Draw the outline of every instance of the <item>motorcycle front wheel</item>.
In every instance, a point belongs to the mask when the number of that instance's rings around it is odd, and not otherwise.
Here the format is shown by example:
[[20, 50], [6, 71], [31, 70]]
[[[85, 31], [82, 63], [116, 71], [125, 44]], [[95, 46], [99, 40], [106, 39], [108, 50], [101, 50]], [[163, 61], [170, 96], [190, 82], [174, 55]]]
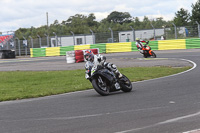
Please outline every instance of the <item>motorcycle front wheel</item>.
[[152, 51], [151, 50], [152, 57], [155, 58], [156, 58], [156, 54]]
[[132, 84], [130, 80], [124, 75], [123, 76], [123, 77], [119, 79], [120, 83], [121, 89], [123, 92], [130, 92], [132, 89]]
[[98, 93], [103, 96], [105, 96], [109, 95], [110, 91], [110, 89], [106, 82], [106, 79], [105, 79], [100, 76], [98, 76], [98, 77], [93, 79], [92, 82], [93, 87], [96, 91]]

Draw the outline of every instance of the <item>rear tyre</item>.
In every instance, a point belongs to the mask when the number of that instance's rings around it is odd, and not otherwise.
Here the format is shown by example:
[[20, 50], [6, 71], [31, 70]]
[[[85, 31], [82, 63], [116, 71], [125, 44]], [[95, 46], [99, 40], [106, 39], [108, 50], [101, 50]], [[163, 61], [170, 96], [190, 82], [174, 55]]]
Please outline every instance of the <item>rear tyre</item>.
[[144, 51], [143, 55], [145, 59], [146, 58], [148, 57], [147, 52], [148, 51]]
[[[103, 78], [99, 76], [98, 77], [93, 79], [92, 82], [93, 87], [96, 91], [98, 93], [103, 96], [105, 96], [109, 95], [110, 92], [109, 91], [110, 89], [106, 82], [106, 79]], [[100, 80], [102, 81], [104, 82], [100, 82]]]
[[132, 84], [130, 80], [124, 75], [123, 76], [123, 77], [119, 79], [120, 83], [121, 89], [123, 92], [130, 92], [132, 89]]

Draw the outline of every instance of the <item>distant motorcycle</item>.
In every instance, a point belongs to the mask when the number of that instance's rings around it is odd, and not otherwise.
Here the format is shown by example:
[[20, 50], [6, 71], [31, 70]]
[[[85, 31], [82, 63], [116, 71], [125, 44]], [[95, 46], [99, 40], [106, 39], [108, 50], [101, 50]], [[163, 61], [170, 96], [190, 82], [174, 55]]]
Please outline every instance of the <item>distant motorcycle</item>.
[[93, 87], [96, 91], [98, 93], [103, 96], [107, 96], [108, 95], [112, 92], [123, 90], [121, 91], [126, 92], [130, 92], [132, 89], [132, 85], [130, 80], [124, 75], [120, 78], [117, 78], [113, 72], [102, 66], [98, 66], [96, 70], [90, 70], [91, 74], [91, 75], [89, 79], [93, 86]]
[[143, 51], [143, 55], [145, 58], [150, 57], [156, 58], [156, 54], [152, 51], [150, 46], [148, 46], [149, 41], [147, 41], [145, 45], [144, 45], [142, 49]]

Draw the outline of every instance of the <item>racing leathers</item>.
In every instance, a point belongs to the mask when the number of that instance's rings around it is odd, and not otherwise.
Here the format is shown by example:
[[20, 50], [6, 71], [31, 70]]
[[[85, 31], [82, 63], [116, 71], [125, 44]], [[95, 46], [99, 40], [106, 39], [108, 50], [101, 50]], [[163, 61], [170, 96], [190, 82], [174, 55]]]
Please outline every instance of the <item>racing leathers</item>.
[[116, 66], [117, 65], [115, 65], [112, 63], [106, 62], [106, 60], [105, 56], [103, 56], [99, 54], [95, 55], [94, 54], [94, 58], [93, 61], [87, 61], [85, 65], [86, 72], [85, 73], [85, 78], [87, 79], [91, 76], [91, 72], [97, 69], [98, 65], [103, 66], [110, 70], [114, 72], [116, 76], [118, 76], [120, 79], [122, 76], [122, 75], [118, 70]]
[[[142, 44], [147, 42], [143, 41], [137, 40], [135, 44], [138, 49], [140, 52], [141, 53], [143, 54], [144, 53], [142, 49], [144, 46], [144, 45]], [[143, 42], [143, 43], [142, 43], [142, 42]]]

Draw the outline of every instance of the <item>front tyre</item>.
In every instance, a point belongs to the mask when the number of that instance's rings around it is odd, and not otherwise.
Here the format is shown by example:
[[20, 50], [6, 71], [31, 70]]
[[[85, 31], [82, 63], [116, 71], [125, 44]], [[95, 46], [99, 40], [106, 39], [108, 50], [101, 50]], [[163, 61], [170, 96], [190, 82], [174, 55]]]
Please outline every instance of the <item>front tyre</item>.
[[151, 50], [152, 57], [155, 58], [156, 58], [156, 54], [152, 51]]
[[121, 85], [121, 90], [124, 92], [130, 92], [132, 89], [132, 84], [130, 80], [124, 75], [123, 76], [123, 77], [119, 79], [120, 87]]
[[103, 96], [105, 96], [109, 95], [110, 92], [108, 91], [110, 90], [109, 87], [106, 82], [106, 79], [104, 79], [100, 76], [97, 76], [99, 77], [93, 79], [92, 82], [93, 87], [96, 91], [98, 93]]

